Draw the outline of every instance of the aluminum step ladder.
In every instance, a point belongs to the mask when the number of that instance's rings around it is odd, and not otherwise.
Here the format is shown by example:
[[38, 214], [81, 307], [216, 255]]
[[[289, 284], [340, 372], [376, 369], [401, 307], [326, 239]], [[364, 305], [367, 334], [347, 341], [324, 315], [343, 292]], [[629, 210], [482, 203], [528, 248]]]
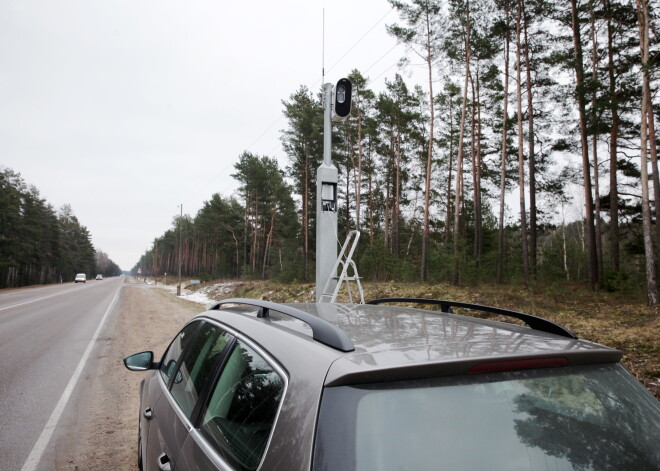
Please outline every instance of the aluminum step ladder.
[[[320, 299], [320, 303], [336, 303], [337, 297], [343, 283], [345, 282], [350, 304], [354, 303], [350, 282], [356, 282], [359, 293], [360, 304], [365, 304], [363, 291], [355, 262], [352, 259], [356, 247], [360, 237], [360, 232], [356, 230], [350, 231], [343, 245], [340, 253], [332, 269], [331, 274], [327, 281]], [[337, 271], [341, 265], [341, 274], [337, 277]], [[333, 292], [331, 288], [334, 280], [336, 284]], [[351, 274], [348, 273], [350, 268]]]

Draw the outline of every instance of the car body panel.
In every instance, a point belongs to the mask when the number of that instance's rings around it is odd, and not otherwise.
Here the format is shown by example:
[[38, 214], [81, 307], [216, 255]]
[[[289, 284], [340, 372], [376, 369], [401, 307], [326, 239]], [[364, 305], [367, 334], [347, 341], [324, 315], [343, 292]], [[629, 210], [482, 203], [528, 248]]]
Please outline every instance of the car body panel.
[[[170, 462], [172, 471], [176, 469], [180, 451], [192, 426], [169, 393], [164, 393], [159, 396], [153, 409], [153, 413], [152, 424], [148, 435], [147, 450], [148, 462], [157, 464], [165, 454]], [[166, 386], [163, 380], [159, 377], [158, 384], [164, 392]]]
[[192, 429], [187, 437], [180, 454], [181, 458], [180, 464], [181, 468], [189, 471], [203, 471], [211, 469], [226, 471], [234, 471], [234, 469], [221, 458], [215, 450], [209, 444], [198, 429]]
[[[377, 354], [358, 355], [354, 357], [338, 359], [332, 366], [328, 374], [325, 386], [333, 386], [355, 384], [366, 382], [376, 382], [459, 375], [464, 375], [477, 366], [498, 363], [515, 362], [521, 358], [513, 354], [500, 356], [495, 359], [491, 356], [473, 357], [466, 359], [443, 360], [442, 362], [433, 361], [437, 353], [432, 345], [403, 351], [387, 352], [391, 355]], [[564, 360], [566, 365], [596, 364], [606, 362], [615, 363], [620, 357], [620, 353], [616, 351], [599, 351], [595, 354], [568, 351], [562, 352], [553, 352], [549, 354], [532, 354], [525, 356], [527, 360], [540, 360], [551, 359]], [[406, 362], [412, 357], [423, 357], [426, 354], [428, 362], [413, 361]], [[393, 360], [398, 365], [387, 365], [384, 356]]]
[[[157, 456], [151, 456], [147, 447], [153, 422], [153, 412], [162, 396], [163, 392], [162, 381], [157, 370], [150, 371], [143, 381], [141, 396], [139, 415], [141, 444], [142, 449], [143, 469], [153, 469], [156, 465], [156, 461]], [[147, 418], [150, 410], [152, 418]]]

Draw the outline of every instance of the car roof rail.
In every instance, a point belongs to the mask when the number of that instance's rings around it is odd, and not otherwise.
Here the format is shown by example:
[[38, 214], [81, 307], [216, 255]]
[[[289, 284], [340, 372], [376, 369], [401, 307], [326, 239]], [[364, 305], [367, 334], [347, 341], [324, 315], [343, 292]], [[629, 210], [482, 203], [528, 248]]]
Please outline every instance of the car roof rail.
[[231, 304], [238, 304], [254, 306], [259, 308], [257, 315], [258, 318], [268, 318], [270, 309], [297, 319], [303, 321], [311, 327], [313, 339], [328, 346], [344, 352], [349, 352], [355, 350], [355, 346], [346, 333], [340, 328], [332, 323], [312, 314], [290, 306], [267, 301], [243, 298], [233, 298], [220, 301], [211, 306], [209, 310], [220, 310], [220, 305]]
[[409, 303], [435, 305], [441, 306], [442, 312], [453, 314], [452, 307], [464, 308], [516, 318], [524, 322], [533, 329], [555, 334], [574, 339], [578, 338], [576, 335], [564, 327], [546, 319], [529, 314], [494, 307], [475, 304], [452, 301], [420, 298], [382, 298], [369, 301], [365, 304], [405, 303]]

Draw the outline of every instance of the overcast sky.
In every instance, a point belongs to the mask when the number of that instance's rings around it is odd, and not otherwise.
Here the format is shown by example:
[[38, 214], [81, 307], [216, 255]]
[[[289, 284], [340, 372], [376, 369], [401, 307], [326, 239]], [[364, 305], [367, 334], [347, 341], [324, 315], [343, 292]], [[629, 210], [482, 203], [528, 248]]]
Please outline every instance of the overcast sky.
[[[281, 104], [303, 84], [315, 92], [321, 87], [322, 66], [325, 62], [326, 82], [334, 82], [356, 68], [371, 79], [374, 90], [383, 90], [383, 79], [392, 79], [405, 49], [386, 33], [385, 26], [399, 20], [386, 0], [332, 1], [255, 1], [249, 2], [144, 0], [68, 1], [0, 0], [0, 165], [20, 173], [55, 209], [69, 203], [80, 222], [90, 230], [94, 247], [107, 253], [123, 270], [131, 269], [156, 238], [169, 228], [182, 202], [184, 213], [194, 216], [214, 192], [230, 196], [238, 186], [230, 176], [238, 156], [245, 150], [278, 158], [283, 168], [287, 161], [280, 144], [280, 131], [286, 127]], [[325, 57], [323, 61], [323, 23], [325, 8]]]

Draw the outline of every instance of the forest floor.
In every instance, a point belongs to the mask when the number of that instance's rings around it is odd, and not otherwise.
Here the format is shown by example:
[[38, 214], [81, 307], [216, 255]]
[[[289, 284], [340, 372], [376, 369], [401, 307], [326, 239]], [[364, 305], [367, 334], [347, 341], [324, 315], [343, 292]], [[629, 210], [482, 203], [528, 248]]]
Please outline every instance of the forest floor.
[[[363, 283], [365, 300], [388, 297], [429, 298], [450, 300], [491, 306], [528, 313], [545, 318], [562, 325], [581, 338], [619, 349], [624, 353], [622, 362], [660, 401], [660, 309], [647, 306], [644, 298], [637, 296], [588, 291], [578, 286], [548, 286], [529, 288], [496, 285], [463, 286], [459, 287], [448, 284], [431, 284], [392, 282]], [[195, 296], [210, 301], [236, 297], [263, 299], [275, 302], [314, 302], [315, 285], [310, 283], [296, 283], [284, 284], [267, 281], [219, 281], [185, 287], [193, 300]], [[357, 291], [353, 289], [354, 300]]]

